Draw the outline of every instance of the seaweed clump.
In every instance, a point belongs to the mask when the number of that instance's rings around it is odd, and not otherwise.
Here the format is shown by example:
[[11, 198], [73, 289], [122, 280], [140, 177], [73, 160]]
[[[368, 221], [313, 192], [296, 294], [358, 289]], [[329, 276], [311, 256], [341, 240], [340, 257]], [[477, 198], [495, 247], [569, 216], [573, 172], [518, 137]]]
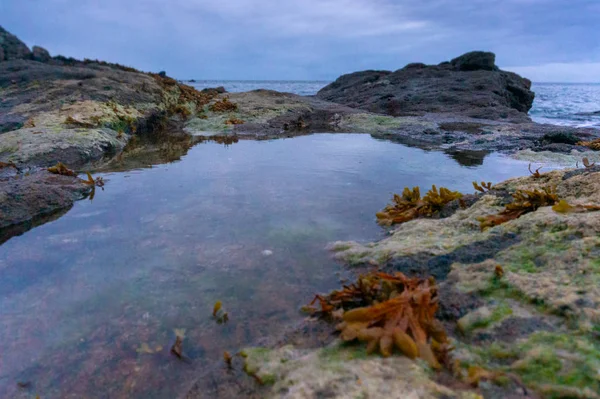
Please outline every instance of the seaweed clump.
[[523, 215], [535, 211], [541, 207], [554, 205], [560, 201], [554, 187], [546, 187], [541, 190], [536, 189], [532, 190], [527, 190], [519, 189], [513, 195], [513, 201], [507, 205], [503, 211], [496, 215], [489, 215], [477, 219], [480, 221], [482, 231], [486, 228], [496, 226], [518, 218]]
[[452, 201], [462, 198], [462, 194], [458, 192], [442, 187], [438, 190], [434, 184], [431, 190], [430, 189], [422, 199], [421, 197], [419, 187], [415, 187], [411, 190], [407, 187], [404, 188], [402, 195], [394, 194], [393, 199], [393, 203], [388, 205], [380, 212], [376, 214], [379, 224], [386, 226], [403, 223], [419, 217], [430, 217], [441, 210], [443, 206]]
[[[440, 361], [446, 363], [449, 348], [447, 335], [441, 323], [433, 317], [438, 307], [438, 293], [434, 278], [424, 279], [410, 278], [401, 273], [390, 274], [378, 272], [373, 272], [366, 275], [361, 275], [356, 283], [344, 286], [342, 290], [332, 292], [325, 296], [317, 295], [311, 305], [319, 301], [321, 308], [321, 314], [343, 319], [336, 327], [342, 340], [347, 342], [356, 340], [367, 343], [367, 353], [379, 352], [385, 357], [391, 356], [395, 348], [401, 353], [412, 359], [419, 357], [425, 360], [433, 368], [441, 368]], [[316, 308], [309, 308], [316, 313]]]
[[228, 97], [221, 98], [223, 99], [217, 101], [209, 106], [209, 110], [213, 112], [221, 113], [228, 112], [233, 112], [238, 110], [238, 105], [230, 101]]
[[576, 144], [579, 145], [587, 147], [595, 151], [600, 151], [600, 138], [590, 141], [581, 141]]
[[60, 162], [59, 161], [56, 165], [51, 167], [47, 168], [48, 172], [55, 174], [74, 177], [78, 175], [72, 170], [67, 167], [67, 166]]

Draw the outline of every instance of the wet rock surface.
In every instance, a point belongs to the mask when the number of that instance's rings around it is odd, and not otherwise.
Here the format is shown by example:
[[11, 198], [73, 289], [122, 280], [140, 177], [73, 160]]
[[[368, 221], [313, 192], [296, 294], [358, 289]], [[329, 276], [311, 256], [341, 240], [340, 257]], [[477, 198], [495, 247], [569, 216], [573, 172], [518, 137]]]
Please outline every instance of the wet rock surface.
[[[81, 180], [75, 177], [55, 175], [45, 171], [41, 171], [28, 174], [22, 174], [8, 178], [0, 179], [0, 243], [4, 237], [15, 231], [22, 231], [36, 225], [39, 221], [52, 215], [59, 211], [70, 208], [76, 200], [84, 198], [93, 189], [88, 185], [84, 184]], [[5, 229], [13, 224], [18, 226], [10, 232]]]
[[[331, 246], [337, 257], [350, 265], [378, 265], [386, 270], [399, 266], [404, 271], [405, 259], [418, 259], [429, 253], [429, 259], [449, 257], [450, 270], [440, 287], [440, 307], [438, 315], [456, 341], [455, 360], [465, 368], [476, 367], [517, 376], [531, 394], [543, 397], [595, 397], [599, 387], [593, 371], [600, 360], [596, 332], [600, 317], [597, 309], [600, 304], [598, 257], [600, 249], [600, 211], [560, 213], [547, 206], [500, 225], [481, 231], [479, 221], [481, 215], [497, 213], [506, 202], [505, 193], [521, 189], [555, 187], [559, 198], [573, 205], [600, 205], [600, 174], [595, 167], [545, 173], [538, 177], [517, 178], [498, 184], [467, 209], [458, 211], [449, 217], [436, 220], [427, 219], [410, 221], [397, 226], [390, 237], [372, 244], [336, 243]], [[491, 391], [482, 386], [483, 397], [507, 397], [508, 392], [497, 386]], [[467, 256], [461, 259], [463, 251]]]

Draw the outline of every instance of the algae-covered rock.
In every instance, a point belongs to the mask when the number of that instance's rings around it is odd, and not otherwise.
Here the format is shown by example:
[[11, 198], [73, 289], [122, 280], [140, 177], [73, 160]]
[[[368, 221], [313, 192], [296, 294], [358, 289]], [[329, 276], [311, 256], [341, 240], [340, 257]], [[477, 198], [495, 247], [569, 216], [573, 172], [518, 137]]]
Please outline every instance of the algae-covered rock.
[[247, 373], [263, 383], [272, 386], [267, 397], [276, 398], [379, 398], [481, 398], [477, 394], [467, 391], [457, 391], [434, 382], [424, 366], [405, 357], [394, 357], [383, 359], [377, 356], [366, 356], [363, 348], [343, 345], [337, 342], [323, 349], [301, 350], [288, 345], [277, 349], [250, 348], [243, 351]]
[[[461, 366], [457, 374], [467, 378], [467, 369], [488, 371], [482, 374], [521, 382], [544, 397], [598, 397], [598, 334], [600, 322], [600, 213], [600, 172], [593, 168], [582, 168], [578, 170], [559, 170], [532, 176], [511, 179], [496, 185], [468, 209], [458, 211], [447, 218], [435, 220], [419, 219], [406, 222], [393, 229], [389, 237], [375, 243], [338, 242], [330, 246], [337, 258], [351, 264], [377, 264], [386, 271], [398, 270], [407, 273], [438, 272], [437, 277], [445, 280], [440, 291], [440, 307], [446, 316], [457, 315], [460, 319], [450, 319], [463, 334], [454, 356]], [[569, 206], [558, 212], [550, 206], [544, 206], [499, 225], [482, 230], [477, 220], [483, 216], [498, 214], [516, 190], [542, 190], [549, 187]], [[453, 295], [475, 297], [480, 304], [465, 313], [444, 310], [453, 303]]]

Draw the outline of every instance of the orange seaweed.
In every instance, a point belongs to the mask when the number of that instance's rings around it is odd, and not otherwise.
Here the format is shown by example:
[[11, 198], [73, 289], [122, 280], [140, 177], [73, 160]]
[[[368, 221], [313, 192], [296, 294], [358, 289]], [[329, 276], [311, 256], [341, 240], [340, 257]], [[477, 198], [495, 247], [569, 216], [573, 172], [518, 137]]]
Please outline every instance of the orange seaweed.
[[[343, 341], [352, 341], [356, 340], [367, 343], [367, 352], [372, 353], [377, 351], [385, 357], [391, 356], [395, 349], [409, 358], [421, 357], [433, 368], [441, 368], [439, 359], [444, 357], [443, 352], [448, 350], [448, 340], [442, 324], [434, 318], [438, 305], [437, 287], [433, 278], [426, 279], [410, 278], [401, 273], [390, 274], [377, 272], [359, 276], [356, 283], [344, 286], [342, 290], [336, 290], [325, 296], [317, 295], [311, 304], [320, 301], [322, 315], [334, 316], [340, 311], [342, 320], [336, 327]], [[434, 351], [431, 346], [434, 342], [438, 351]]]
[[415, 187], [411, 190], [407, 187], [404, 188], [402, 195], [394, 194], [393, 199], [393, 203], [385, 207], [382, 211], [377, 213], [376, 216], [380, 224], [386, 226], [403, 223], [419, 217], [429, 217], [438, 212], [448, 203], [454, 200], [462, 198], [462, 194], [458, 192], [442, 187], [438, 190], [434, 184], [431, 188], [422, 199], [421, 197], [419, 187]]

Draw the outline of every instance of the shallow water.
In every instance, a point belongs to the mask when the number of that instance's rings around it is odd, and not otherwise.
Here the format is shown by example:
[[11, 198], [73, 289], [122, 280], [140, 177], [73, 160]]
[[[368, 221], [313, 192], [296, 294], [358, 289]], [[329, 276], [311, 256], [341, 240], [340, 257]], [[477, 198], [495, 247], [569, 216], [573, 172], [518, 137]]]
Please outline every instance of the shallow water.
[[[228, 146], [207, 142], [192, 147], [180, 161], [144, 169], [102, 174], [107, 184], [104, 191], [98, 190], [93, 201], [80, 201], [64, 216], [7, 241], [0, 248], [0, 397], [80, 398], [85, 397], [172, 397], [183, 393], [204, 368], [220, 360], [224, 349], [232, 352], [275, 335], [304, 317], [297, 310], [317, 292], [327, 291], [340, 285], [335, 273], [341, 270], [324, 249], [328, 242], [338, 240], [373, 241], [385, 233], [375, 222], [375, 214], [404, 186], [420, 185], [423, 190], [434, 184], [472, 193], [472, 180], [500, 181], [512, 176], [527, 174], [527, 164], [492, 154], [484, 158], [482, 165], [465, 167], [445, 153], [424, 151], [358, 134], [321, 134], [273, 141], [244, 141]], [[184, 350], [192, 362], [181, 362], [168, 353], [174, 338], [174, 329], [185, 329]], [[220, 326], [210, 317], [215, 300], [222, 300], [231, 320]], [[31, 381], [30, 389], [17, 388], [17, 381]], [[142, 343], [158, 353], [142, 353]]]

